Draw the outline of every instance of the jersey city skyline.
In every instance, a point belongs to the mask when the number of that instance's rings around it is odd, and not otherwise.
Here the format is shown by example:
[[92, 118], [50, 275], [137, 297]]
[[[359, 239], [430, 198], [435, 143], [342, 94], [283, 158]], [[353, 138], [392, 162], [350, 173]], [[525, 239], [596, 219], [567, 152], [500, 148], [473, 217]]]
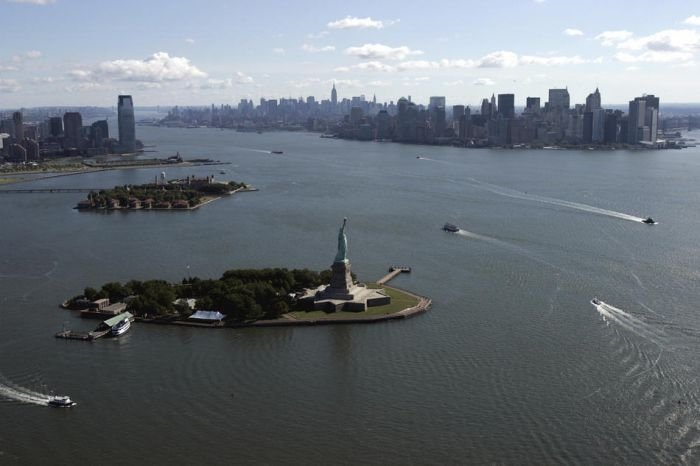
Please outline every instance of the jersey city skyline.
[[669, 103], [700, 103], [700, 92], [694, 82], [700, 54], [700, 5], [693, 1], [636, 2], [633, 9], [627, 4], [548, 0], [497, 1], [477, 4], [452, 2], [433, 8], [394, 1], [344, 4], [312, 1], [287, 5], [269, 1], [251, 3], [217, 1], [168, 3], [156, 0], [150, 4], [158, 20], [137, 13], [140, 5], [132, 0], [102, 4], [95, 10], [76, 0], [0, 0], [6, 34], [0, 60], [0, 108], [64, 105], [113, 105], [114, 94], [134, 95], [140, 105], [196, 105], [237, 102], [244, 99], [315, 96], [326, 100], [334, 83], [341, 98], [376, 95], [378, 101], [387, 102], [410, 96], [414, 102], [428, 103], [430, 96], [445, 96], [448, 102], [474, 105], [490, 94], [513, 93], [521, 105], [527, 96], [544, 96], [549, 88], [568, 88], [573, 102], [582, 102], [597, 86], [610, 104], [625, 104], [632, 96], [655, 93]]

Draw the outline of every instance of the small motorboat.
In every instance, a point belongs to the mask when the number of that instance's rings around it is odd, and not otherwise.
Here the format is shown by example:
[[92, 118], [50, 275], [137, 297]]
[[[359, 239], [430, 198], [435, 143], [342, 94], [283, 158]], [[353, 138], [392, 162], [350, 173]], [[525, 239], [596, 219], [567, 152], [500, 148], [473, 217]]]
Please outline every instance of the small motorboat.
[[455, 233], [459, 231], [459, 227], [456, 226], [450, 223], [445, 223], [442, 229], [447, 232], [450, 232]]
[[642, 219], [642, 223], [648, 224], [652, 225], [657, 223], [650, 217], [648, 217], [643, 220]]
[[72, 407], [77, 405], [77, 403], [71, 400], [69, 396], [63, 396], [57, 395], [55, 396], [49, 396], [47, 401], [47, 405], [53, 407], [59, 407], [63, 408]]
[[603, 304], [601, 302], [601, 301], [596, 298], [593, 298], [590, 303], [596, 306]]
[[282, 154], [285, 152], [278, 150], [274, 150], [270, 152], [272, 153], [270, 154]]

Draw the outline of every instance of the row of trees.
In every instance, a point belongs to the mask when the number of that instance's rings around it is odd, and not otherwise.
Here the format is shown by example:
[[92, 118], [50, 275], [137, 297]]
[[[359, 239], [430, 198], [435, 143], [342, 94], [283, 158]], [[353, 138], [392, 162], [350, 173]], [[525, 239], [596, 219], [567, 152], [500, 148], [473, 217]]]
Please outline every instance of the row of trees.
[[[301, 291], [306, 288], [313, 288], [330, 281], [330, 270], [317, 272], [306, 269], [267, 268], [265, 269], [250, 269], [230, 270], [224, 273], [220, 279], [185, 278], [181, 284], [172, 284], [162, 280], [138, 281], [133, 280], [123, 284], [116, 282], [107, 283], [99, 290], [88, 288], [84, 289], [84, 298], [93, 301], [100, 298], [108, 298], [111, 302], [128, 301], [128, 310], [138, 316], [156, 316], [174, 315], [187, 316], [192, 312], [188, 306], [174, 303], [180, 298], [186, 299], [191, 298], [196, 299], [197, 309], [218, 311], [226, 315], [227, 320], [233, 322], [260, 319], [271, 319], [276, 318], [289, 311], [294, 307], [293, 293]], [[79, 296], [72, 299], [73, 303], [83, 296]]]

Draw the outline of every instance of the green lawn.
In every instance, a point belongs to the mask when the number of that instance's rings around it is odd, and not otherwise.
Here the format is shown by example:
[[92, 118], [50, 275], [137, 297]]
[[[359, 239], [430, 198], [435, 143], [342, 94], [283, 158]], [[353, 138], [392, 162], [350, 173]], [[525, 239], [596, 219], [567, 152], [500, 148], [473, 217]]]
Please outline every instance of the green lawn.
[[343, 312], [327, 313], [323, 311], [299, 311], [288, 313], [287, 315], [299, 320], [307, 320], [312, 319], [316, 320], [325, 319], [351, 319], [353, 318], [362, 319], [368, 316], [378, 316], [392, 314], [414, 306], [418, 304], [419, 299], [395, 289], [389, 288], [384, 288], [372, 284], [368, 284], [368, 288], [380, 288], [391, 297], [391, 303], [385, 306], [369, 307], [366, 312]]

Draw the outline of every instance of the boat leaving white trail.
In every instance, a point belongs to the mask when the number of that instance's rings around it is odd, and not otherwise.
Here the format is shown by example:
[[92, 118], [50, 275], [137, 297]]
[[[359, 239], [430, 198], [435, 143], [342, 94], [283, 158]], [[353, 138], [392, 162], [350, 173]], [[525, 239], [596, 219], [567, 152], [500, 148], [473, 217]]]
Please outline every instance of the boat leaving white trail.
[[0, 397], [19, 402], [38, 405], [47, 406], [48, 396], [44, 394], [21, 387], [15, 385], [4, 380], [0, 380]]
[[621, 309], [617, 308], [602, 301], [594, 299], [591, 303], [606, 322], [616, 324], [640, 337], [649, 341], [662, 348], [661, 342], [665, 336], [663, 332], [646, 323], [641, 319]]
[[519, 191], [480, 181], [473, 178], [468, 178], [472, 183], [479, 187], [495, 194], [516, 199], [542, 203], [569, 208], [585, 212], [626, 220], [639, 223], [644, 221], [644, 218], [639, 217], [623, 213], [575, 202], [541, 196]]

